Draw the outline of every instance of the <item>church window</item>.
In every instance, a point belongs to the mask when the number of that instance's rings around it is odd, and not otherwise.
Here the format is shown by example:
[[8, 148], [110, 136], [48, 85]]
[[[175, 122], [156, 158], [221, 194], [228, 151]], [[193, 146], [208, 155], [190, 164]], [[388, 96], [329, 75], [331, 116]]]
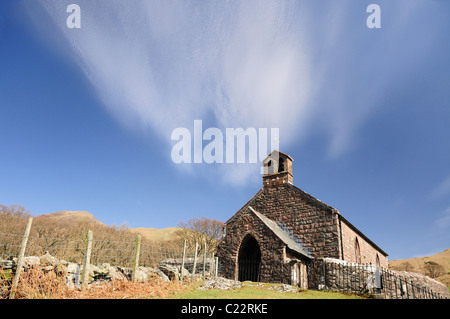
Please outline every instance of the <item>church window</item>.
[[278, 172], [283, 172], [285, 169], [285, 165], [284, 158], [280, 158], [279, 163]]
[[355, 240], [355, 253], [356, 263], [361, 263], [360, 247], [357, 237]]

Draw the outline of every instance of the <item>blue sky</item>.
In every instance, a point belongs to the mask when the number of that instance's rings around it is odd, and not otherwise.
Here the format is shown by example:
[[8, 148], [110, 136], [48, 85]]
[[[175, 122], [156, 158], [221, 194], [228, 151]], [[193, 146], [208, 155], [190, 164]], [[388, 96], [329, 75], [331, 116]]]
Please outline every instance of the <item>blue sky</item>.
[[[175, 164], [171, 158], [171, 132], [179, 126], [193, 130], [193, 120], [202, 120], [204, 128], [280, 128], [280, 150], [294, 157], [294, 185], [332, 206], [388, 253], [391, 260], [434, 254], [450, 247], [450, 2], [437, 0], [355, 1], [185, 1], [41, 0], [17, 1], [7, 0], [0, 3], [0, 119], [2, 126], [0, 137], [1, 161], [0, 204], [22, 204], [35, 215], [65, 210], [87, 210], [107, 225], [127, 223], [129, 227], [170, 228], [191, 218], [206, 217], [226, 221], [263, 186], [258, 164]], [[81, 29], [68, 29], [66, 7], [73, 2], [81, 7]], [[373, 2], [381, 7], [381, 29], [368, 29], [366, 7]]]

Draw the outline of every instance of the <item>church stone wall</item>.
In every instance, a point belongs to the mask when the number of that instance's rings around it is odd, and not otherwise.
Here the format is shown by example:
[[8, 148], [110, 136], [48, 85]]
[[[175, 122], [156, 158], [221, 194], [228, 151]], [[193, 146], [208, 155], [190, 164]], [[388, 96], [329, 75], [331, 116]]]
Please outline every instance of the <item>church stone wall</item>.
[[288, 227], [290, 231], [298, 237], [303, 245], [307, 248], [314, 257], [323, 257], [340, 258], [339, 227], [333, 213], [324, 204], [322, 207], [317, 204], [300, 190], [294, 186], [290, 185], [281, 185], [279, 186], [264, 188], [262, 193], [249, 204], [251, 206], [260, 213], [275, 221], [279, 222]]
[[[377, 255], [379, 260], [379, 266], [384, 268], [388, 268], [388, 262], [387, 258], [370, 243], [352, 229], [346, 222], [342, 221], [341, 223], [342, 235], [343, 257], [342, 259], [349, 262], [366, 264], [368, 263], [377, 264]], [[359, 245], [359, 249], [360, 261], [357, 260], [356, 251], [356, 240]]]
[[238, 280], [238, 266], [239, 250], [244, 238], [248, 235], [253, 236], [258, 243], [261, 253], [260, 282], [276, 282], [290, 284], [291, 280], [291, 266], [287, 263], [285, 245], [268, 227], [251, 212], [247, 212], [242, 214], [239, 219], [227, 227], [226, 235], [218, 246], [217, 255], [219, 259], [220, 266], [219, 275], [234, 280]]

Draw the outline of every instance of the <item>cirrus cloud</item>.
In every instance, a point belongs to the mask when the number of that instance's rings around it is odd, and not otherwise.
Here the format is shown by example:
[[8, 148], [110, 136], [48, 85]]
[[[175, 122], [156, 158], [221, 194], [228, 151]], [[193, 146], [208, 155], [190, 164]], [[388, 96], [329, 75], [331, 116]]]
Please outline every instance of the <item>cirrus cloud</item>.
[[[422, 30], [411, 29], [411, 24], [422, 12], [423, 2], [399, 1], [382, 7], [399, 14], [394, 23], [383, 23], [383, 28], [370, 34], [365, 24], [366, 13], [365, 6], [351, 1], [327, 1], [319, 5], [306, 1], [240, 1], [232, 2], [216, 1], [200, 2], [179, 0], [157, 1], [138, 0], [128, 1], [109, 0], [105, 1], [77, 0], [82, 12], [82, 29], [68, 29], [65, 23], [66, 8], [73, 1], [39, 0], [41, 6], [54, 22], [63, 38], [54, 41], [68, 47], [73, 57], [97, 92], [106, 109], [125, 125], [131, 128], [138, 126], [150, 128], [169, 143], [172, 130], [178, 127], [190, 127], [195, 119], [209, 118], [216, 127], [280, 127], [281, 146], [300, 143], [313, 134], [326, 135], [329, 143], [328, 152], [331, 157], [341, 156], [351, 149], [358, 131], [380, 107], [380, 100], [384, 93], [411, 65], [419, 63], [433, 44], [435, 32], [439, 24], [428, 26]], [[398, 45], [412, 30], [419, 45], [406, 41]], [[246, 180], [249, 171], [246, 164], [243, 169], [241, 182]]]

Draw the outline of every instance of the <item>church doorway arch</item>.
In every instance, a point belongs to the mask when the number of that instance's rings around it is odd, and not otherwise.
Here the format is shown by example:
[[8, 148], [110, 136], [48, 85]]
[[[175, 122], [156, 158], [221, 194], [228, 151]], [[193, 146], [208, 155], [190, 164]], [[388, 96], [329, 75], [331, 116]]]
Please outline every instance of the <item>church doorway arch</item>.
[[261, 255], [261, 251], [258, 243], [256, 239], [251, 235], [247, 235], [243, 240], [240, 247], [239, 251], [238, 260], [238, 281], [246, 281], [259, 282], [260, 278]]

